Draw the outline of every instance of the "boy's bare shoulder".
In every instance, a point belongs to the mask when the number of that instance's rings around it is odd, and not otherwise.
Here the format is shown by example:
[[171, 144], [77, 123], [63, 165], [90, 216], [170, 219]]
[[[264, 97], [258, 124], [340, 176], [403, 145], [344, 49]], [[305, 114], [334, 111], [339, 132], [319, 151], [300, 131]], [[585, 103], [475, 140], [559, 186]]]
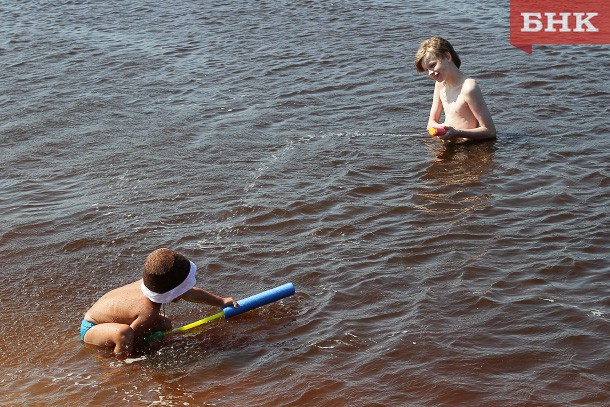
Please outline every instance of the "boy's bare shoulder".
[[120, 287], [118, 287], [108, 292], [101, 297], [101, 299], [108, 298], [112, 298], [123, 297], [126, 299], [130, 297], [139, 296], [141, 291], [140, 286], [142, 280], [138, 280]]
[[471, 78], [466, 78], [462, 86], [462, 90], [465, 92], [471, 92], [475, 90], [478, 86], [478, 85], [475, 79]]

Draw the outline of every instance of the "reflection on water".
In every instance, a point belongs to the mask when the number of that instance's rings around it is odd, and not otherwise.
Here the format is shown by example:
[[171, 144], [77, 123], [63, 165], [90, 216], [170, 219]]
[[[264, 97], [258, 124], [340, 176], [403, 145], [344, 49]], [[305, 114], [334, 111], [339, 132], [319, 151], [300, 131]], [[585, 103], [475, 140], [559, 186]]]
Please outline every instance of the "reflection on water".
[[488, 204], [492, 196], [485, 186], [485, 178], [494, 168], [493, 158], [496, 151], [496, 141], [456, 143], [445, 143], [434, 140], [429, 140], [424, 144], [432, 157], [422, 175], [413, 198], [418, 208], [426, 212], [447, 212], [455, 211], [462, 212], [477, 209]]
[[435, 142], [427, 144], [431, 152], [436, 158], [432, 160], [428, 169], [423, 179], [428, 179], [433, 180], [441, 184], [451, 184], [456, 185], [471, 182], [476, 182], [493, 168], [493, 157], [496, 150], [495, 141], [486, 141], [482, 142], [450, 143]]

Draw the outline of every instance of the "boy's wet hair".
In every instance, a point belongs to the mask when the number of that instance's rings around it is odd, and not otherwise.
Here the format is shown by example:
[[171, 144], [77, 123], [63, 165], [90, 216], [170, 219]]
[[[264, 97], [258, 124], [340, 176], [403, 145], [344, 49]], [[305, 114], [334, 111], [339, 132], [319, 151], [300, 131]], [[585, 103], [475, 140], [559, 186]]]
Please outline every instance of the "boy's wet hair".
[[143, 281], [146, 287], [150, 290], [157, 293], [164, 293], [169, 291], [181, 284], [188, 277], [191, 265], [188, 259], [182, 255], [172, 250], [164, 248], [160, 248], [149, 254], [144, 264], [143, 273]]
[[461, 61], [458, 55], [448, 41], [441, 37], [433, 37], [423, 42], [422, 42], [415, 56], [415, 66], [418, 72], [425, 72], [425, 69], [422, 64], [427, 55], [432, 54], [439, 58], [443, 57], [446, 53], [450, 54], [454, 64], [459, 68], [461, 64]]

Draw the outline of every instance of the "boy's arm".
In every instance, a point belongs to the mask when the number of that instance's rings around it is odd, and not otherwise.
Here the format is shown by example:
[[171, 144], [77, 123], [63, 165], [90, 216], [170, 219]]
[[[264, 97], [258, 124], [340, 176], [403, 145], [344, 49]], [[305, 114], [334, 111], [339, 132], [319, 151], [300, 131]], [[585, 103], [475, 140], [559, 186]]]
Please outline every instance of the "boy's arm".
[[433, 100], [431, 108], [428, 122], [427, 129], [434, 127], [440, 126], [439, 122], [442, 112], [442, 104], [440, 98], [440, 91], [441, 83], [435, 83], [435, 87], [433, 96]]
[[236, 301], [231, 297], [220, 297], [206, 291], [198, 287], [194, 287], [188, 291], [179, 298], [191, 302], [200, 303], [204, 303], [209, 305], [223, 307], [232, 306], [236, 308], [238, 306]]
[[146, 311], [140, 314], [130, 325], [136, 336], [137, 337], [142, 337], [149, 334], [154, 331], [160, 330], [163, 331], [171, 329], [171, 323], [168, 318], [163, 317], [153, 310], [154, 311]]
[[444, 138], [448, 139], [457, 138], [466, 138], [470, 140], [490, 140], [496, 138], [496, 129], [493, 120], [484, 100], [479, 87], [473, 79], [464, 84], [470, 82], [468, 87], [465, 91], [465, 100], [473, 114], [479, 123], [479, 127], [472, 129], [464, 129], [458, 130], [453, 128], [447, 127], [448, 130]]

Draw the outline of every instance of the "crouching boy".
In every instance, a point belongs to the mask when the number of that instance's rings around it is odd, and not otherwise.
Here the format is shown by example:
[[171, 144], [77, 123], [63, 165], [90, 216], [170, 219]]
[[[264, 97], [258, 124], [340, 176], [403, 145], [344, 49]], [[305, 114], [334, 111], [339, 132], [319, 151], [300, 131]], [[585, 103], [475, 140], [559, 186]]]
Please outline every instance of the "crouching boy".
[[237, 303], [230, 297], [219, 297], [195, 286], [197, 266], [182, 255], [170, 249], [160, 248], [149, 254], [144, 264], [142, 278], [104, 294], [85, 314], [81, 326], [81, 339], [86, 343], [103, 347], [112, 348], [117, 355], [128, 355], [133, 351], [134, 345], [145, 336], [157, 331], [165, 331], [171, 329], [171, 321], [161, 313], [161, 305], [182, 300], [222, 307], [230, 306], [237, 307]]

